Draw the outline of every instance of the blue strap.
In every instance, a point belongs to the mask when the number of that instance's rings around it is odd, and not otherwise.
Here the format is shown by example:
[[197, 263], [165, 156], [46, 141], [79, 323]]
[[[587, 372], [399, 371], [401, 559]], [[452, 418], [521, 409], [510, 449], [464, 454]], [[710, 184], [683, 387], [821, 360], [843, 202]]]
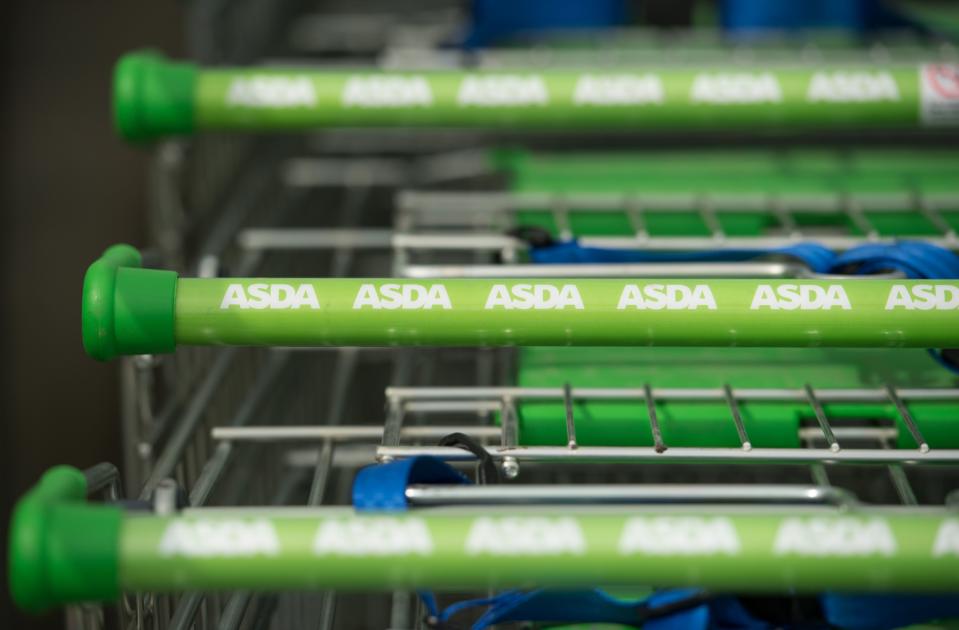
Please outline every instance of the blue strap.
[[[644, 599], [622, 599], [613, 597], [601, 589], [570, 591], [547, 589], [528, 591], [506, 591], [492, 597], [458, 602], [441, 611], [435, 610], [435, 600], [425, 601], [433, 616], [441, 626], [459, 612], [473, 608], [488, 606], [488, 610], [472, 625], [473, 630], [481, 630], [498, 624], [511, 622], [576, 623], [602, 623], [641, 626], [649, 630], [705, 630], [719, 628], [741, 628], [747, 630], [762, 630], [768, 628], [768, 624], [752, 617], [735, 598], [726, 596], [697, 600], [704, 593], [696, 589], [678, 589], [659, 591]], [[689, 607], [682, 607], [658, 616], [655, 610], [691, 599]]]
[[454, 484], [459, 485], [471, 483], [469, 479], [438, 458], [427, 456], [419, 456], [383, 464], [378, 464], [365, 467], [357, 473], [353, 486], [353, 505], [357, 511], [405, 511], [408, 507], [405, 491], [410, 484]]
[[880, 630], [898, 628], [925, 622], [959, 617], [959, 597], [953, 596], [901, 595], [896, 594], [854, 595], [826, 593], [820, 599], [826, 619], [831, 624], [838, 627], [853, 630]]
[[677, 262], [732, 262], [777, 255], [794, 258], [804, 263], [813, 271], [819, 273], [836, 273], [853, 266], [857, 275], [892, 270], [904, 272], [909, 278], [959, 279], [959, 257], [953, 252], [933, 244], [920, 241], [902, 241], [892, 244], [866, 244], [855, 247], [839, 255], [821, 245], [814, 243], [803, 243], [777, 248], [751, 248], [704, 250], [685, 252], [653, 252], [638, 250], [611, 249], [581, 246], [575, 239], [532, 249], [529, 255], [534, 262], [543, 264], [582, 263]]
[[817, 273], [827, 273], [834, 265], [836, 256], [834, 252], [816, 243], [805, 243], [770, 249], [753, 248], [710, 250], [702, 250], [687, 252], [648, 252], [639, 250], [611, 249], [581, 246], [575, 239], [542, 247], [533, 248], [530, 252], [530, 256], [534, 263], [549, 264], [577, 263], [684, 262], [733, 262], [774, 255], [791, 257], [800, 260]]
[[836, 271], [848, 266], [855, 265], [860, 266], [857, 273], [870, 273], [883, 270], [895, 270], [903, 272], [910, 278], [950, 279], [959, 278], [959, 257], [954, 252], [929, 243], [918, 241], [901, 241], [894, 244], [867, 244], [850, 249], [837, 257], [832, 270]]

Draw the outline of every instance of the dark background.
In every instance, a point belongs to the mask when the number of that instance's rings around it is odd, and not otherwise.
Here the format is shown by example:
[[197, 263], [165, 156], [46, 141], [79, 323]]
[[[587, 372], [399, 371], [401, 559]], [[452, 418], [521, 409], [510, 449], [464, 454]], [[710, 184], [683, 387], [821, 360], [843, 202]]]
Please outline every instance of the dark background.
[[13, 501], [49, 467], [61, 463], [86, 467], [101, 460], [119, 463], [119, 404], [117, 364], [98, 364], [83, 354], [80, 333], [80, 300], [83, 272], [107, 245], [122, 241], [143, 245], [148, 151], [129, 147], [112, 131], [109, 89], [113, 62], [125, 51], [150, 45], [176, 57], [184, 54], [184, 11], [179, 2], [87, 1], [67, 0], [25, 1], [5, 3], [1, 19], [3, 55], [0, 96], [0, 215], [2, 219], [2, 354], [4, 367], [0, 395], [0, 456], [3, 509], [0, 513], [3, 535], [2, 628], [63, 628], [62, 612], [39, 618], [21, 616], [11, 607], [6, 580], [6, 530]]

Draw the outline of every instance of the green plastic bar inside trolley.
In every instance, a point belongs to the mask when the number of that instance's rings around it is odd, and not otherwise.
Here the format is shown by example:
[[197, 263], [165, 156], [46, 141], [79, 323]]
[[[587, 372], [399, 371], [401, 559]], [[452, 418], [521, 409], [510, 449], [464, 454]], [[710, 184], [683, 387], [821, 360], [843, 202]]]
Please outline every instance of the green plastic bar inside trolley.
[[957, 126], [958, 122], [953, 68], [939, 65], [877, 65], [767, 68], [750, 66], [706, 67], [699, 69], [610, 69], [570, 70], [394, 71], [326, 69], [287, 67], [202, 68], [190, 63], [169, 61], [154, 53], [140, 52], [125, 55], [115, 67], [114, 105], [117, 128], [126, 138], [138, 141], [205, 130], [292, 131], [320, 128], [397, 126], [583, 130], [671, 129], [785, 127], [911, 128], [921, 125]]
[[112, 246], [87, 272], [83, 292], [83, 341], [88, 354], [103, 361], [119, 355], [173, 352], [177, 345], [363, 346], [637, 346], [917, 347], [959, 348], [959, 282], [862, 279], [800, 281], [663, 279], [579, 279], [439, 280], [263, 278], [181, 279], [173, 272], [140, 268], [140, 255], [129, 245]]
[[68, 603], [116, 600], [121, 592], [179, 592], [183, 591], [436, 588], [454, 590], [543, 586], [576, 587], [602, 585], [697, 586], [714, 591], [757, 592], [954, 592], [959, 591], [959, 516], [944, 510], [872, 510], [830, 511], [803, 509], [708, 510], [632, 509], [575, 512], [565, 508], [507, 511], [493, 508], [432, 510], [421, 512], [358, 514], [348, 508], [220, 508], [208, 511], [190, 509], [174, 517], [125, 512], [111, 505], [84, 503], [85, 484], [82, 472], [66, 466], [51, 469], [15, 507], [10, 533], [10, 588], [16, 603], [25, 610], [40, 611]]

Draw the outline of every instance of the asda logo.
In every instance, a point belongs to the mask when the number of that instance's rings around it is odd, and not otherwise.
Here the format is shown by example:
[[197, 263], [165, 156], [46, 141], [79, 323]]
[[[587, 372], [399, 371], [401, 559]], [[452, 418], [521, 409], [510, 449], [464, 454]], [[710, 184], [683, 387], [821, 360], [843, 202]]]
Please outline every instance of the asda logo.
[[782, 99], [782, 91], [776, 76], [768, 72], [758, 73], [699, 73], [694, 78], [690, 93], [690, 99], [693, 103], [726, 104], [779, 103]]
[[664, 91], [662, 83], [658, 76], [649, 74], [645, 75], [594, 75], [588, 74], [580, 77], [577, 82], [574, 90], [573, 101], [575, 105], [604, 105], [611, 106], [634, 105], [654, 103], [662, 103], [664, 99]]
[[896, 540], [886, 520], [879, 518], [834, 517], [784, 518], [777, 532], [774, 544], [774, 555], [793, 555], [819, 557], [824, 556], [836, 556], [841, 557], [875, 555], [891, 556], [896, 553], [897, 545]]
[[917, 284], [909, 286], [898, 284], [892, 286], [884, 310], [893, 310], [897, 308], [908, 310], [954, 310], [959, 308], [959, 287], [950, 285]]
[[682, 517], [637, 517], [628, 519], [625, 524], [619, 542], [619, 552], [623, 555], [641, 554], [650, 555], [712, 555], [719, 554], [734, 555], [740, 552], [740, 541], [734, 526], [728, 518]]
[[692, 286], [676, 284], [651, 284], [643, 285], [629, 284], [624, 287], [620, 297], [617, 309], [624, 310], [630, 307], [642, 310], [695, 310], [701, 307], [711, 310], [717, 309], [711, 289], [706, 285], [698, 285]]
[[261, 555], [274, 556], [280, 552], [280, 546], [277, 534], [272, 523], [264, 519], [238, 520], [183, 520], [179, 519], [171, 522], [165, 530], [158, 547], [158, 554], [166, 557], [175, 556], [198, 557], [245, 557]]
[[468, 75], [461, 81], [457, 96], [458, 105], [465, 106], [497, 107], [514, 106], [547, 105], [549, 101], [548, 90], [542, 78], [536, 75]]
[[389, 310], [404, 309], [408, 310], [423, 309], [428, 310], [436, 307], [444, 309], [451, 309], [452, 305], [445, 286], [441, 284], [434, 284], [427, 287], [415, 284], [384, 284], [378, 287], [372, 284], [362, 284], [353, 303], [353, 309], [360, 309], [367, 307], [377, 310], [384, 309]]
[[554, 518], [550, 517], [482, 517], [475, 520], [468, 533], [465, 544], [466, 555], [503, 555], [528, 556], [569, 554], [580, 555], [586, 552], [586, 545], [583, 534], [577, 521], [569, 517]]
[[560, 287], [550, 284], [516, 284], [508, 287], [504, 284], [497, 284], [492, 287], [485, 304], [485, 310], [500, 308], [508, 310], [562, 310], [568, 307], [581, 310], [585, 307], [578, 289], [575, 285], [567, 284]]
[[261, 75], [234, 79], [229, 86], [226, 100], [228, 105], [263, 108], [278, 108], [315, 105], [317, 100], [313, 83], [307, 77], [292, 77]]
[[220, 305], [220, 309], [229, 309], [235, 307], [241, 309], [254, 309], [258, 310], [267, 309], [298, 309], [302, 307], [319, 310], [320, 306], [313, 285], [304, 283], [294, 286], [290, 284], [279, 284], [255, 283], [248, 286], [240, 284], [232, 284], [228, 286]]
[[806, 97], [808, 102], [863, 102], [896, 101], [901, 100], [898, 87], [893, 77], [887, 72], [816, 72], [810, 80]]
[[428, 555], [433, 552], [434, 546], [429, 528], [423, 520], [416, 518], [378, 517], [365, 517], [347, 520], [329, 520], [322, 523], [317, 530], [313, 542], [313, 552], [318, 555], [363, 556], [421, 555]]
[[825, 287], [814, 285], [781, 284], [774, 288], [768, 284], [760, 284], [756, 290], [750, 307], [751, 311], [763, 308], [768, 308], [772, 310], [829, 310], [835, 307], [844, 310], [850, 310], [851, 306], [847, 295], [842, 285], [829, 285]]
[[347, 107], [372, 108], [428, 106], [433, 105], [433, 94], [429, 84], [425, 78], [418, 76], [407, 77], [403, 76], [353, 76], [348, 79], [342, 92], [342, 106]]

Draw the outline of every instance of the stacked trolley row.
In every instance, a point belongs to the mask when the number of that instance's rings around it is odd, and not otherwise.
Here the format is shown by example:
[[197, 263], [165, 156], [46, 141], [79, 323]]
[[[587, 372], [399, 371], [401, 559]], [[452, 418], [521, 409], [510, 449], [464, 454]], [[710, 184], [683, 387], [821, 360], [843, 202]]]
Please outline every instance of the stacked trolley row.
[[[924, 181], [912, 155], [862, 169], [879, 181], [909, 170], [902, 187], [855, 190], [829, 157], [817, 158], [828, 185], [755, 188], [770, 170], [734, 173], [690, 167], [691, 154], [643, 185], [624, 186], [638, 168], [627, 164], [620, 182], [594, 183], [616, 168], [616, 158], [593, 156], [594, 173], [572, 159], [470, 152], [423, 159], [296, 160], [281, 171], [284, 207], [226, 209], [197, 251], [198, 279], [145, 268], [132, 248], [113, 247], [89, 270], [84, 291], [84, 342], [102, 360], [123, 354], [127, 394], [127, 487], [140, 490], [137, 506], [81, 505], [116, 473], [108, 468], [52, 471], [20, 506], [15, 523], [14, 591], [26, 607], [123, 598], [123, 614], [134, 621], [168, 627], [416, 626], [424, 619], [413, 591], [429, 588], [469, 593], [512, 587], [695, 586], [718, 592], [955, 592], [958, 535], [950, 498], [959, 454], [953, 421], [959, 393], [951, 374], [928, 358], [924, 350], [957, 347], [954, 309], [888, 308], [894, 294], [924, 305], [928, 294], [946, 305], [959, 290], [956, 282], [826, 276], [782, 254], [741, 262], [536, 263], [538, 254], [575, 235], [585, 247], [663, 253], [750, 248], [772, 250], [813, 240], [836, 250], [906, 235], [954, 249], [959, 192], [945, 177]], [[336, 108], [349, 73], [182, 71], [178, 86], [191, 98], [152, 132], [190, 131], [207, 126], [254, 128], [444, 122], [484, 125], [653, 124], [752, 124], [759, 113], [773, 122], [912, 125], [921, 118], [921, 76], [914, 67], [888, 72], [899, 97], [871, 103], [807, 102], [814, 72], [799, 68], [773, 76], [787, 105], [766, 117], [767, 105], [673, 105], [670, 98], [693, 91], [697, 71], [664, 79], [665, 101], [650, 119], [620, 108], [583, 113], [572, 103], [494, 109], [467, 120], [452, 95], [467, 78], [457, 73], [427, 78], [431, 105]], [[400, 490], [406, 512], [362, 514], [346, 507], [357, 468], [424, 455], [461, 465], [480, 460], [480, 485], [415, 483]], [[327, 227], [295, 188], [348, 179], [351, 165], [365, 188], [381, 177], [388, 187], [419, 188], [441, 181], [510, 173], [515, 191], [406, 191], [397, 196], [394, 218], [372, 203], [373, 219], [345, 206], [341, 227]], [[313, 82], [315, 102], [286, 109], [228, 102], [237, 79], [255, 87], [259, 76]], [[763, 286], [776, 295], [810, 286], [844, 296], [850, 308], [796, 309], [752, 308]], [[649, 284], [700, 289], [701, 309], [640, 307]], [[574, 89], [579, 79], [559, 72], [544, 79], [548, 96]], [[164, 68], [148, 65], [141, 90], [162, 89]], [[811, 181], [796, 164], [779, 165], [781, 180]], [[258, 348], [188, 349], [164, 358], [179, 345], [262, 346]], [[454, 434], [469, 435], [486, 448], [464, 450]], [[146, 106], [133, 116], [146, 127], [158, 121]], [[769, 155], [740, 154], [720, 158], [768, 163]], [[721, 183], [738, 175], [751, 183], [740, 188]]]

